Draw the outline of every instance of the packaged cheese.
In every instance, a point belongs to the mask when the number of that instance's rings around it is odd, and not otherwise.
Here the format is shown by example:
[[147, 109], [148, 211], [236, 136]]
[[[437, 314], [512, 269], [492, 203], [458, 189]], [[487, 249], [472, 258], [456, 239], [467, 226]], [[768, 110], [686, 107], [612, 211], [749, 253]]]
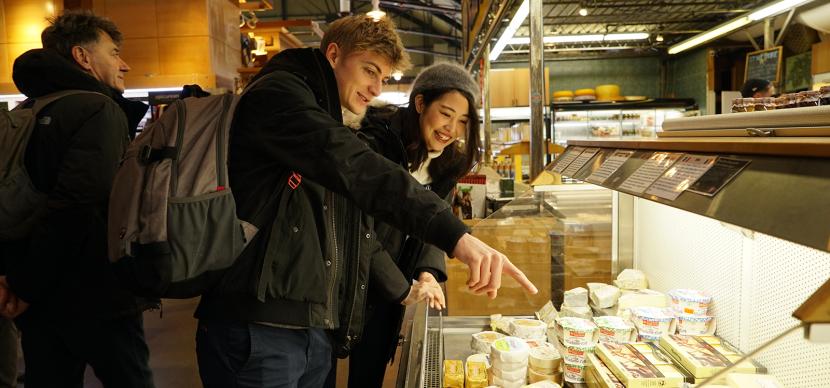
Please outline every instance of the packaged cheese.
[[461, 360], [445, 360], [443, 365], [444, 369], [443, 388], [464, 388], [464, 368]]
[[492, 373], [492, 369], [498, 369], [502, 371], [513, 371], [526, 369], [528, 365], [528, 361], [510, 362], [502, 361], [498, 359], [491, 359], [492, 365], [490, 369]]
[[645, 275], [642, 271], [633, 269], [624, 269], [617, 277], [614, 284], [621, 289], [637, 290], [648, 288], [648, 283]]
[[634, 323], [640, 335], [661, 336], [667, 334], [674, 333], [676, 329], [676, 319], [671, 309], [648, 307], [635, 307], [630, 309], [631, 315], [631, 319]]
[[510, 363], [527, 362], [529, 355], [529, 347], [525, 341], [519, 338], [513, 337], [503, 337], [494, 341], [491, 346], [491, 360], [495, 366], [496, 362], [506, 362]]
[[560, 385], [556, 383], [551, 381], [541, 380], [542, 381], [535, 382], [524, 386], [521, 388], [561, 388], [561, 386]]
[[493, 331], [499, 331], [505, 333], [510, 333], [510, 322], [514, 319], [509, 317], [504, 317], [500, 314], [494, 314], [490, 316], [490, 326]]
[[677, 333], [683, 335], [711, 335], [715, 333], [716, 326], [714, 317], [710, 316], [679, 313], [677, 316]]
[[588, 283], [590, 300], [592, 305], [594, 305], [601, 309], [605, 308], [609, 308], [617, 304], [620, 295], [620, 291], [617, 287], [602, 283]]
[[705, 315], [707, 312], [712, 299], [711, 295], [702, 291], [687, 289], [673, 289], [668, 292], [673, 310], [679, 313], [683, 313], [697, 315]]
[[526, 384], [526, 378], [522, 378], [518, 380], [505, 380], [493, 375], [492, 380], [493, 385], [503, 388], [520, 388]]
[[489, 355], [482, 353], [478, 353], [470, 356], [466, 359], [465, 365], [471, 362], [476, 362], [483, 363], [485, 366], [486, 370], [489, 370], [491, 367], [490, 359]]
[[726, 378], [726, 381], [729, 387], [740, 388], [783, 388], [784, 386], [772, 375], [747, 374], [739, 373], [729, 373]]
[[559, 344], [558, 347], [564, 363], [574, 365], [585, 365], [587, 355], [593, 353], [595, 350], [595, 344], [585, 345], [573, 345]]
[[[684, 336], [671, 334], [662, 336], [660, 340], [660, 346], [697, 378], [704, 378], [712, 376], [720, 370], [731, 365], [742, 357], [742, 354], [717, 336]], [[766, 369], [753, 361], [746, 361], [734, 367], [733, 372], [754, 373], [766, 373]]]
[[466, 383], [465, 388], [484, 388], [489, 384], [488, 381], [487, 367], [484, 362], [472, 361], [468, 361], [465, 366], [465, 381]]
[[544, 322], [540, 320], [528, 319], [513, 319], [510, 324], [510, 333], [512, 336], [524, 339], [545, 339], [546, 330], [548, 325]]
[[677, 387], [686, 382], [693, 382], [693, 377], [689, 375], [682, 369], [673, 364], [670, 358], [665, 354], [655, 344], [644, 343], [618, 344], [612, 343], [602, 343], [597, 345], [595, 353], [599, 358], [627, 388], [664, 387]]
[[552, 372], [542, 371], [535, 370], [534, 368], [528, 368], [528, 380], [530, 383], [534, 383], [542, 381], [548, 381], [560, 384], [562, 383], [562, 372], [558, 369]]
[[564, 366], [564, 380], [569, 383], [584, 384], [585, 382], [585, 365], [581, 365], [565, 363]]
[[632, 324], [622, 318], [615, 316], [602, 316], [600, 317], [595, 317], [593, 322], [597, 325], [599, 334], [598, 339], [599, 342], [604, 342], [625, 343], [634, 342], [636, 338], [636, 333]]
[[562, 306], [577, 307], [588, 307], [588, 292], [585, 288], [579, 287], [564, 292], [564, 300]]
[[562, 358], [555, 346], [545, 342], [545, 345], [531, 348], [529, 354], [529, 366], [538, 372], [547, 372], [547, 374], [551, 374], [559, 369], [562, 361]]
[[590, 307], [576, 307], [563, 305], [558, 317], [570, 317], [586, 319], [590, 320], [593, 316], [592, 312]]
[[526, 363], [521, 368], [517, 369], [508, 370], [504, 370], [498, 367], [493, 367], [491, 370], [491, 374], [495, 377], [497, 377], [504, 381], [513, 381], [524, 380], [528, 373], [528, 368]]
[[625, 388], [621, 381], [611, 372], [606, 365], [593, 354], [589, 354], [586, 359], [586, 375], [585, 377], [587, 385], [592, 388]]
[[540, 320], [544, 322], [549, 325], [553, 324], [558, 316], [558, 312], [553, 305], [552, 301], [548, 301], [540, 310], [535, 313], [536, 317]]
[[491, 350], [491, 344], [498, 339], [505, 337], [505, 335], [497, 332], [491, 331], [484, 331], [472, 335], [472, 339], [471, 346], [472, 350], [477, 353], [481, 353], [490, 354]]
[[580, 318], [566, 317], [556, 319], [556, 328], [557, 336], [561, 342], [567, 345], [584, 345], [596, 343], [599, 335], [597, 326], [589, 320]]

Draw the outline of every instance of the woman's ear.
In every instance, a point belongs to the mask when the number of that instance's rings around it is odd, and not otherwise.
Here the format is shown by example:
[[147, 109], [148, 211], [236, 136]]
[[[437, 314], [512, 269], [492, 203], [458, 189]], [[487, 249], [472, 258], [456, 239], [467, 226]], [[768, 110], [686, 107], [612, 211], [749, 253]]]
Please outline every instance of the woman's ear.
[[424, 98], [422, 94], [419, 94], [415, 96], [415, 104], [416, 112], [419, 114], [423, 114], [423, 113], [425, 106], [424, 102]]

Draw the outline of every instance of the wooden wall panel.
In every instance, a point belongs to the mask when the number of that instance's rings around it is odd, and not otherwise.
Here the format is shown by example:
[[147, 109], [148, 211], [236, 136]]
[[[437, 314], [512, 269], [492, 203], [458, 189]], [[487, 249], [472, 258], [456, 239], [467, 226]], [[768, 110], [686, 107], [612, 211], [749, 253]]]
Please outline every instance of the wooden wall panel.
[[125, 37], [131, 38], [145, 38], [158, 36], [156, 15], [156, 6], [154, 1], [140, 0], [106, 0], [106, 4], [104, 14], [114, 22]]
[[826, 40], [812, 45], [812, 75], [830, 72], [830, 40]]
[[8, 44], [0, 43], [0, 83], [12, 83], [11, 73], [12, 67], [12, 62], [9, 58], [8, 49]]
[[4, 44], [7, 43], [7, 37], [5, 20], [6, 16], [4, 1], [0, 0], [0, 44]]
[[5, 26], [7, 43], [33, 43], [40, 44], [40, 37], [41, 33], [48, 25], [46, 17], [51, 16], [46, 5], [49, 2], [41, 0], [17, 0], [13, 1], [5, 1]]
[[208, 25], [208, 13], [207, 0], [165, 0], [156, 2], [158, 29], [158, 37], [206, 36], [209, 34]]
[[132, 70], [126, 74], [125, 81], [128, 86], [132, 88], [133, 82], [146, 82], [144, 81], [138, 81], [139, 78], [149, 78], [157, 76], [161, 73], [159, 58], [158, 39], [154, 38], [142, 38], [138, 39], [125, 39], [122, 46], [122, 57]]
[[197, 36], [195, 37], [168, 37], [158, 38], [160, 69], [161, 73], [167, 75], [194, 74], [208, 74], [211, 72], [210, 43], [208, 36]]

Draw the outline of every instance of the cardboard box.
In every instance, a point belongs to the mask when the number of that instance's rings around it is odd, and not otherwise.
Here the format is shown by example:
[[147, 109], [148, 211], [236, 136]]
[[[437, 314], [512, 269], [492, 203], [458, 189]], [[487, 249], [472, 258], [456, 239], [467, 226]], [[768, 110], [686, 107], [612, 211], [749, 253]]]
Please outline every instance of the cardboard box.
[[[740, 352], [718, 336], [686, 336], [670, 334], [660, 337], [660, 347], [666, 351], [671, 357], [682, 365], [698, 379], [706, 378], [731, 365], [743, 356]], [[766, 373], [766, 368], [753, 361], [745, 361], [733, 368], [733, 372], [752, 373]], [[717, 384], [726, 380], [720, 379]]]
[[619, 380], [628, 388], [679, 387], [686, 382], [690, 383], [694, 382], [693, 377], [681, 367], [674, 364], [670, 357], [654, 344], [641, 342], [626, 344], [602, 343], [596, 346], [595, 353], [608, 367]]
[[626, 388], [623, 384], [611, 371], [606, 365], [593, 354], [589, 354], [587, 357], [586, 382], [589, 388]]

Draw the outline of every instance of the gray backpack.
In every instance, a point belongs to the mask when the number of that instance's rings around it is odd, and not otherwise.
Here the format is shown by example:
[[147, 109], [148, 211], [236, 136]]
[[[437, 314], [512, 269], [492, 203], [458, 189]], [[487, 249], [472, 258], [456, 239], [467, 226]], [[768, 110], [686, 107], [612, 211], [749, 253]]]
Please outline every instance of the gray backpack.
[[[29, 234], [34, 223], [38, 221], [45, 212], [47, 195], [37, 190], [32, 183], [24, 164], [24, 156], [33, 130], [37, 121], [37, 117], [41, 110], [59, 99], [70, 95], [96, 92], [76, 90], [68, 90], [55, 93], [38, 98], [31, 104], [31, 100], [27, 100], [11, 111], [1, 111], [0, 116], [0, 241], [14, 240], [23, 238]], [[31, 105], [29, 109], [25, 107]]]
[[109, 256], [117, 275], [128, 289], [138, 296], [161, 298], [188, 298], [200, 295], [211, 288], [233, 263], [264, 222], [269, 221], [270, 210], [277, 204], [264, 204], [253, 220], [240, 220], [237, 216], [235, 200], [228, 182], [227, 158], [230, 129], [236, 107], [241, 95], [225, 94], [206, 97], [177, 100], [153, 123], [143, 130], [129, 146], [115, 177], [110, 198], [108, 233]]

